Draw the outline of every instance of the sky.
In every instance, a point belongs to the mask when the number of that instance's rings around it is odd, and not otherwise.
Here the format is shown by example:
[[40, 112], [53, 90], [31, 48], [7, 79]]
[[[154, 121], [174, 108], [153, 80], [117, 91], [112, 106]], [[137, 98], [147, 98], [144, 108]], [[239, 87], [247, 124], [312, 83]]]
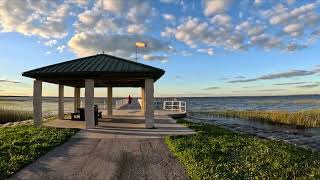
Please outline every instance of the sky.
[[[138, 62], [165, 69], [166, 73], [155, 85], [155, 96], [248, 96], [314, 94], [318, 94], [320, 89], [320, 58], [320, 0], [194, 0], [98, 0], [94, 1], [74, 0], [0, 0], [0, 95], [19, 96], [32, 96], [33, 79], [22, 77], [21, 73], [28, 70], [81, 57], [102, 53], [110, 54], [131, 60], [135, 60], [135, 42], [140, 41], [147, 43], [147, 47], [138, 50]], [[114, 96], [140, 95], [139, 88], [114, 88]], [[43, 96], [57, 96], [58, 90], [57, 85], [44, 83]], [[96, 88], [95, 96], [107, 96], [106, 88]], [[73, 96], [73, 88], [67, 87], [65, 91], [66, 96]]]

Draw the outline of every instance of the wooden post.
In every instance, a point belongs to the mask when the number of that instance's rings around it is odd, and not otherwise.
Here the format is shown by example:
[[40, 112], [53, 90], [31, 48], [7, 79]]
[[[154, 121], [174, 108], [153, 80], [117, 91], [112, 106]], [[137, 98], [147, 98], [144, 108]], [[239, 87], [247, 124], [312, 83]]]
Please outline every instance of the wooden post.
[[92, 79], [86, 79], [85, 82], [85, 114], [86, 128], [93, 128], [95, 127], [94, 116], [94, 80]]
[[36, 127], [40, 127], [42, 123], [42, 81], [38, 80], [34, 80], [33, 93], [33, 106], [34, 120], [34, 124]]
[[113, 114], [112, 105], [112, 97], [113, 95], [112, 90], [112, 86], [109, 86], [108, 89], [108, 98], [107, 102], [108, 114], [108, 118], [112, 118]]
[[58, 108], [58, 118], [61, 120], [65, 119], [64, 118], [64, 87], [63, 85], [59, 85], [59, 91], [58, 95], [59, 93]]
[[145, 79], [145, 119], [146, 119], [145, 123], [145, 127], [148, 128], [155, 128], [154, 115], [154, 106], [153, 102], [154, 94], [154, 80], [152, 79]]

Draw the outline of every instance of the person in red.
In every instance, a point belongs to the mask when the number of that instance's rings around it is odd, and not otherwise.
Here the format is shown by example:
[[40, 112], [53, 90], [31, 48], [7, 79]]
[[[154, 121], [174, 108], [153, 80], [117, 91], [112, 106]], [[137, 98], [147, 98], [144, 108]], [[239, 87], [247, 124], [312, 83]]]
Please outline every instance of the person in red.
[[129, 94], [128, 99], [128, 104], [131, 104], [132, 100], [131, 96]]

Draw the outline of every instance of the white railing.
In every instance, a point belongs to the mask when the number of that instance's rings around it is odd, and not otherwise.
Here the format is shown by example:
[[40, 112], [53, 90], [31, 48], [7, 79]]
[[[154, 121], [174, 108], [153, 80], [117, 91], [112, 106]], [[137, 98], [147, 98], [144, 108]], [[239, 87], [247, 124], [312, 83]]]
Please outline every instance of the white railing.
[[128, 103], [128, 99], [119, 99], [121, 100], [116, 100], [116, 109], [120, 109], [120, 108]]
[[172, 111], [177, 111], [185, 113], [186, 111], [186, 102], [182, 101], [164, 101], [163, 104], [163, 110]]

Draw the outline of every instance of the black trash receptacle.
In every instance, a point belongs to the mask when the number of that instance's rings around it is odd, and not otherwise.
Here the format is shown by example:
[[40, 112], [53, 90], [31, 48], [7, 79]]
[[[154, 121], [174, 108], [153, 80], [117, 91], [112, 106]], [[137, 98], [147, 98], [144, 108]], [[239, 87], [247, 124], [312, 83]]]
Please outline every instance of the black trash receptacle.
[[96, 105], [94, 105], [94, 119], [95, 125], [98, 125], [98, 113], [99, 109], [98, 111], [98, 106]]

